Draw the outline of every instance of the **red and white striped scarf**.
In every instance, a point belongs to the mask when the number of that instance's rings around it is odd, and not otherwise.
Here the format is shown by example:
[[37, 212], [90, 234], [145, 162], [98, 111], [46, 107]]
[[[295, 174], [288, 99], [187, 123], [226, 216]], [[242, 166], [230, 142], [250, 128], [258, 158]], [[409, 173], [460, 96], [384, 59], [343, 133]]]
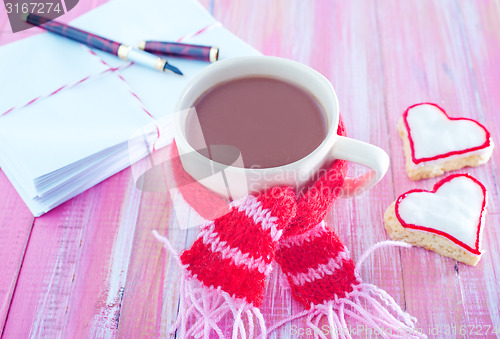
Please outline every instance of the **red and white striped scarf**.
[[[291, 320], [306, 316], [306, 323], [316, 337], [327, 338], [323, 325], [328, 325], [328, 334], [332, 337], [351, 338], [346, 319], [351, 318], [385, 336], [424, 337], [415, 330], [415, 319], [402, 310], [386, 292], [371, 284], [363, 283], [348, 250], [337, 236], [324, 222], [324, 218], [341, 191], [347, 166], [346, 161], [335, 161], [325, 173], [299, 198], [291, 188], [275, 187], [257, 196], [251, 195], [232, 206], [230, 212], [204, 225], [193, 246], [177, 257], [183, 270], [178, 317], [173, 329], [179, 338], [210, 338], [215, 337], [250, 338], [257, 337], [264, 338], [271, 332]], [[288, 281], [295, 299], [305, 307], [303, 311], [268, 327], [258, 307], [262, 305], [266, 280], [272, 269], [273, 262], [280, 266]], [[220, 326], [232, 318], [233, 325], [231, 330]], [[163, 239], [169, 249], [169, 244]]]

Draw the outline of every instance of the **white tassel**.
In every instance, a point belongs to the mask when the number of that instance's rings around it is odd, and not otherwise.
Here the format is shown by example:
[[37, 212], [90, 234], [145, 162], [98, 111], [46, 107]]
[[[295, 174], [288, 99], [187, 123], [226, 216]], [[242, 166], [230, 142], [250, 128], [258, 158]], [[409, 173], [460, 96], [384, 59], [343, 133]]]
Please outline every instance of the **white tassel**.
[[178, 319], [171, 330], [171, 334], [177, 332], [178, 338], [200, 338], [207, 339], [212, 338], [214, 333], [220, 338], [227, 338], [219, 324], [223, 318], [232, 317], [233, 323], [231, 337], [234, 339], [241, 338], [243, 339], [255, 337], [255, 322], [260, 326], [260, 334], [263, 338], [267, 337], [267, 333], [263, 317], [259, 310], [246, 302], [242, 300], [235, 299], [219, 289], [205, 287], [193, 277], [189, 276], [184, 272], [181, 278], [181, 284], [180, 301], [178, 315]]
[[[308, 310], [280, 322], [269, 329], [269, 333], [289, 322], [299, 318], [306, 317], [306, 323], [313, 333], [315, 338], [325, 339], [330, 338], [351, 338], [360, 336], [355, 333], [351, 333], [351, 328], [347, 326], [347, 317], [357, 321], [361, 325], [365, 335], [371, 333], [387, 338], [427, 338], [415, 328], [416, 319], [402, 310], [392, 298], [386, 292], [372, 284], [361, 283], [353, 286], [353, 290], [344, 297], [329, 301], [322, 304], [314, 305]], [[354, 331], [360, 328], [354, 326]], [[320, 323], [326, 324], [320, 327]]]
[[233, 325], [231, 335], [232, 339], [251, 339], [256, 337], [255, 330], [256, 321], [259, 326], [260, 332], [259, 336], [263, 338], [267, 338], [267, 331], [264, 319], [259, 309], [244, 301], [232, 297], [227, 293], [219, 289], [202, 285], [195, 277], [190, 275], [182, 264], [178, 255], [171, 245], [167, 238], [161, 236], [155, 231], [153, 231], [154, 236], [163, 243], [165, 248], [175, 257], [179, 265], [182, 269], [182, 274], [180, 282], [180, 299], [178, 315], [175, 323], [170, 330], [170, 334], [176, 333], [178, 338], [198, 338], [208, 339], [213, 338], [213, 334], [222, 339], [227, 338], [220, 326], [220, 323], [223, 318], [232, 317], [233, 321]]

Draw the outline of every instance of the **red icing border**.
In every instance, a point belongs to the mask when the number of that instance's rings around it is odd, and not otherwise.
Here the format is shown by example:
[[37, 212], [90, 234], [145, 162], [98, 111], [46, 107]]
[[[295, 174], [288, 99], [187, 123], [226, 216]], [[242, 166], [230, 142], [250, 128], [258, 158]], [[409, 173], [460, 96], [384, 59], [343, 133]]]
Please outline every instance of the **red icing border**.
[[[448, 157], [452, 155], [461, 154], [481, 149], [486, 148], [490, 146], [490, 133], [482, 124], [477, 121], [473, 119], [467, 118], [457, 118], [449, 117], [443, 108], [433, 103], [426, 102], [422, 103], [416, 104], [407, 108], [403, 115], [403, 121], [408, 133], [408, 137], [410, 145], [411, 155], [413, 163], [418, 164], [422, 162], [435, 160]], [[456, 151], [452, 151], [447, 153], [437, 155], [432, 157], [422, 158], [416, 158], [415, 155], [414, 142], [411, 136], [411, 130], [407, 120], [407, 116], [410, 109], [421, 105], [431, 105], [436, 107], [450, 120], [465, 120], [470, 121], [475, 123], [485, 131], [486, 137], [486, 141], [482, 145], [466, 149]]]
[[[482, 223], [481, 221], [485, 210], [486, 202], [486, 189], [482, 183], [475, 178], [468, 174], [453, 174], [441, 180], [435, 184], [432, 191], [421, 189], [414, 189], [400, 195], [396, 201], [395, 208], [395, 213], [399, 221], [403, 227], [427, 231], [433, 233], [438, 234], [447, 238], [451, 240], [458, 245], [464, 248], [473, 254], [480, 255], [481, 253], [479, 250], [479, 239]], [[480, 186], [483, 192], [483, 201], [481, 211], [478, 222], [476, 237], [475, 248], [474, 249], [457, 239], [447, 233], [427, 227], [419, 225], [411, 224], [407, 224], [402, 218], [399, 213], [399, 205], [402, 200], [412, 193], [419, 192], [423, 192], [436, 193], [439, 188], [444, 184], [457, 177], [466, 177], [470, 179]]]

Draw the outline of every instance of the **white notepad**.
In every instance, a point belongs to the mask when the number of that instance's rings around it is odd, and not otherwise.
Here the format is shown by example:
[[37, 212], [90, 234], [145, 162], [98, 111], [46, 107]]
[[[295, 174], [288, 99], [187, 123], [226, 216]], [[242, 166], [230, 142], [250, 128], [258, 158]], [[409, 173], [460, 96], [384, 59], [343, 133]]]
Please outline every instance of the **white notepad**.
[[[22, 108], [18, 108], [0, 117], [0, 166], [34, 215], [39, 216], [123, 169], [146, 155], [143, 148], [129, 150], [129, 138], [142, 128], [148, 129], [148, 138], [152, 145], [157, 134], [151, 117], [147, 115], [144, 108], [159, 121], [169, 121], [181, 91], [194, 75], [209, 64], [207, 62], [169, 58], [169, 62], [181, 69], [185, 76], [162, 73], [137, 65], [133, 65], [119, 72], [128, 83], [121, 81], [115, 73], [108, 72]], [[216, 23], [215, 19], [195, 0], [114, 0], [83, 15], [72, 22], [74, 26], [116, 41], [136, 46], [140, 40], [160, 40], [173, 41], [209, 26], [213, 27], [182, 42], [217, 46], [221, 49], [221, 59], [247, 55], [259, 55], [257, 51]], [[44, 33], [0, 47], [0, 114], [14, 107], [18, 107], [35, 98], [49, 94], [64, 85], [72, 84], [90, 75], [97, 75], [108, 68], [99, 57], [113, 67], [123, 66], [128, 63], [106, 53], [95, 51], [99, 58], [89, 52], [86, 46], [49, 33]], [[167, 140], [173, 138], [167, 125], [160, 135]], [[142, 103], [131, 95], [130, 90], [138, 95]]]

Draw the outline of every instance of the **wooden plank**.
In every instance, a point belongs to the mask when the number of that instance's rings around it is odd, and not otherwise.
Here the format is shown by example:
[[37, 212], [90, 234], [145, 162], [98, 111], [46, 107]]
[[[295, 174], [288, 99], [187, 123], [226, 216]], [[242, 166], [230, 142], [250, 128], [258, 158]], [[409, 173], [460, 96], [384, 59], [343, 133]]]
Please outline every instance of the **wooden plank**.
[[[175, 294], [178, 289], [177, 278], [180, 272], [175, 263], [157, 240], [153, 237], [152, 230], [156, 230], [162, 235], [168, 237], [179, 250], [179, 242], [184, 246], [185, 234], [181, 234], [176, 240], [171, 236], [169, 219], [171, 210], [168, 192], [142, 192], [140, 211], [137, 221], [137, 227], [134, 236], [134, 242], [121, 311], [118, 333], [118, 337], [149, 337], [158, 336], [161, 329], [165, 331], [169, 324], [162, 325], [163, 304], [162, 295], [170, 290]], [[177, 298], [171, 297], [171, 305], [165, 305], [166, 309], [176, 307]], [[165, 278], [172, 284], [167, 291], [165, 284]]]
[[0, 235], [0, 256], [1, 260], [0, 269], [0, 337], [2, 334], [5, 323], [20, 270], [23, 262], [25, 251], [31, 232], [34, 218], [6, 177], [4, 173], [0, 170], [0, 210]]
[[[142, 194], [140, 212], [134, 237], [134, 242], [120, 315], [118, 337], [149, 337], [168, 336], [168, 332], [176, 319], [179, 290], [179, 279], [181, 271], [174, 257], [163, 248], [161, 243], [154, 238], [152, 231], [156, 230], [159, 234], [167, 237], [178, 253], [190, 246], [199, 232], [199, 228], [187, 229], [180, 227], [185, 224], [195, 224], [194, 220], [188, 220], [196, 217], [196, 213], [192, 212], [190, 208], [177, 205], [174, 210], [171, 194], [167, 189], [173, 186], [164, 186], [165, 190], [155, 191], [144, 190]], [[159, 184], [161, 179], [157, 176], [151, 176], [146, 179], [152, 181], [143, 187], [154, 187], [149, 184]], [[172, 176], [172, 170], [168, 164], [164, 163], [164, 176]], [[170, 145], [158, 152], [170, 153]]]
[[[444, 77], [435, 78], [442, 73], [442, 59], [448, 60], [446, 53], [457, 53], [451, 47], [446, 37], [448, 27], [442, 17], [448, 14], [438, 4], [434, 7], [428, 2], [413, 3], [414, 6], [406, 6], [399, 2], [393, 2], [379, 9], [378, 14], [379, 30], [384, 61], [383, 65], [386, 88], [385, 92], [387, 105], [388, 123], [392, 124], [391, 135], [392, 163], [396, 196], [413, 187], [429, 187], [432, 180], [415, 183], [410, 181], [405, 174], [402, 147], [395, 125], [406, 107], [415, 103], [427, 101], [443, 104], [446, 81]], [[427, 332], [429, 328], [449, 326], [464, 321], [464, 307], [460, 301], [460, 291], [458, 285], [458, 279], [453, 270], [454, 262], [419, 248], [402, 252], [402, 262], [407, 310], [419, 320], [418, 327]], [[423, 291], [428, 291], [434, 297], [422, 298]], [[435, 30], [426, 29], [437, 25]], [[443, 78], [443, 83], [436, 83]], [[455, 107], [449, 107], [450, 111]]]
[[138, 212], [139, 200], [131, 186], [131, 170], [125, 170], [55, 209], [43, 216], [36, 219], [27, 249], [7, 320], [4, 333], [6, 338], [32, 337], [67, 337], [110, 334], [115, 329], [123, 285], [123, 278], [126, 274], [132, 234], [135, 224], [134, 213]]
[[[394, 126], [391, 132], [395, 185], [398, 195], [411, 188], [417, 187], [430, 188], [440, 177], [415, 183], [407, 179], [404, 170], [404, 160], [402, 156], [402, 146], [395, 126], [404, 109], [412, 104], [425, 101], [435, 102], [445, 107], [451, 115], [472, 117], [485, 123], [484, 119], [488, 119], [488, 115], [478, 115], [475, 106], [474, 84], [467, 56], [467, 43], [462, 34], [463, 24], [456, 19], [459, 15], [458, 9], [454, 2], [449, 1], [435, 2], [425, 1], [413, 3], [414, 7], [395, 1], [378, 10], [382, 49], [384, 56], [384, 76], [386, 84], [386, 97], [389, 121]], [[403, 254], [403, 262], [406, 302], [408, 310], [420, 320], [419, 326], [427, 331], [432, 330], [442, 335], [444, 330], [471, 324], [491, 325], [491, 318], [479, 303], [468, 303], [467, 300], [484, 300], [484, 280], [473, 278], [484, 274], [482, 264], [475, 268], [467, 267], [422, 249], [414, 249]], [[466, 170], [485, 182], [491, 179], [491, 169], [488, 165], [480, 168]], [[435, 297], [422, 298], [423, 290]], [[480, 35], [473, 39], [481, 39]], [[489, 257], [482, 260], [489, 261]]]
[[490, 131], [494, 141], [497, 145], [491, 160], [487, 166], [483, 166], [474, 172], [487, 187], [489, 196], [488, 205], [489, 215], [487, 215], [484, 236], [484, 243], [485, 253], [478, 267], [480, 271], [467, 267], [460, 271], [460, 279], [463, 286], [463, 301], [466, 306], [466, 316], [470, 325], [475, 325], [472, 334], [485, 334], [487, 326], [493, 326], [500, 334], [500, 314], [498, 305], [500, 304], [500, 266], [495, 263], [500, 254], [500, 189], [498, 184], [499, 162], [500, 151], [498, 147], [498, 136], [500, 132], [500, 119], [498, 113], [498, 107], [500, 100], [497, 94], [500, 87], [496, 80], [500, 74], [500, 19], [500, 4], [494, 1], [486, 2], [479, 2], [473, 6], [469, 3], [460, 0], [458, 7], [459, 17], [463, 25], [463, 38], [466, 43], [466, 52], [472, 86], [470, 94], [473, 98], [470, 108], [478, 118]]

